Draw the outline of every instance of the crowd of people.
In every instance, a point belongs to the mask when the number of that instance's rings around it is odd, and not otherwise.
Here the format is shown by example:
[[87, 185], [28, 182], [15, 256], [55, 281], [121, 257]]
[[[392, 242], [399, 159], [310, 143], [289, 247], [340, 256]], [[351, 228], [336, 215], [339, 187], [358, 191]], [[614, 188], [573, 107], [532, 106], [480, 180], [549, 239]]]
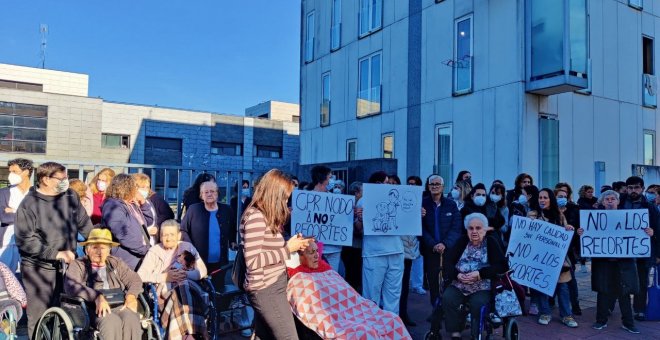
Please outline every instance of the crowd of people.
[[[482, 306], [492, 300], [492, 286], [497, 276], [509, 270], [505, 249], [511, 236], [513, 215], [539, 219], [576, 233], [565, 258], [553, 297], [530, 288], [529, 314], [537, 316], [539, 324], [548, 325], [552, 319], [552, 305], [557, 301], [560, 321], [568, 327], [579, 327], [574, 315], [581, 315], [575, 271], [588, 260], [580, 256], [580, 210], [648, 209], [649, 227], [644, 230], [652, 239], [650, 258], [592, 258], [592, 289], [598, 293], [595, 329], [603, 329], [617, 300], [621, 310], [623, 330], [639, 334], [634, 322], [645, 320], [649, 268], [660, 262], [660, 238], [656, 236], [660, 225], [660, 185], [645, 186], [643, 179], [635, 176], [602, 188], [597, 198], [591, 185], [580, 186], [576, 202], [569, 183], [558, 183], [552, 188], [537, 188], [531, 176], [524, 173], [516, 176], [513, 189], [507, 190], [502, 180], [473, 184], [472, 172], [461, 171], [449, 189], [441, 175], [431, 174], [424, 183], [419, 176], [409, 176], [404, 184], [396, 175], [378, 171], [371, 174], [367, 183], [424, 186], [421, 214], [422, 235], [365, 235], [363, 231], [363, 183], [338, 181], [327, 166], [312, 167], [309, 184], [274, 168], [263, 175], [252, 189], [249, 181], [243, 181], [227, 204], [219, 202], [219, 191], [213, 175], [202, 173], [184, 193], [183, 204], [176, 215], [165, 199], [153, 191], [147, 174], [116, 174], [111, 168], [99, 170], [90, 181], [69, 180], [64, 165], [48, 161], [35, 168], [29, 159], [16, 159], [9, 162], [9, 186], [0, 190], [0, 216], [2, 239], [0, 272], [11, 296], [26, 309], [29, 336], [33, 337], [37, 322], [47, 308], [58, 305], [61, 292], [81, 298], [93, 306], [93, 321], [105, 339], [138, 339], [141, 335], [136, 298], [146, 282], [156, 286], [163, 325], [169, 339], [185, 338], [207, 333], [206, 324], [200, 321], [200, 310], [180, 306], [200, 304], [187, 300], [199, 287], [194, 283], [208, 276], [219, 290], [225, 287], [223, 275], [211, 276], [229, 262], [229, 251], [243, 245], [247, 278], [241, 284], [255, 312], [254, 331], [257, 338], [298, 339], [292, 306], [287, 299], [287, 284], [294, 273], [332, 272], [342, 276], [349, 288], [394, 319], [390, 332], [396, 331], [397, 322], [414, 327], [407, 306], [410, 291], [425, 293], [428, 288], [431, 306], [441, 297], [445, 328], [451, 338], [459, 338], [469, 313], [474, 337]], [[353, 239], [350, 246], [319, 245], [308, 235], [290, 234], [291, 194], [296, 189], [355, 196]], [[287, 274], [286, 263], [295, 254], [302, 256], [304, 266]], [[118, 289], [124, 294], [119, 302], [105, 298]]]

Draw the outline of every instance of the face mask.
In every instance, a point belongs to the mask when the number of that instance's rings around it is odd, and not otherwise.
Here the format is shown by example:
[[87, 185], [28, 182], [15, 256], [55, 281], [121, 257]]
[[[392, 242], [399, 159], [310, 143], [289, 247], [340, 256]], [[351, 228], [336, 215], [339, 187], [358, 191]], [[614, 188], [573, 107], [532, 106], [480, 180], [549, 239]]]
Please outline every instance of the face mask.
[[145, 199], [148, 198], [150, 192], [149, 189], [138, 189], [139, 192]]
[[557, 198], [557, 203], [559, 207], [564, 207], [566, 206], [568, 202], [567, 198], [561, 197], [562, 198]]
[[105, 181], [99, 180], [98, 180], [96, 184], [98, 190], [102, 192], [104, 192], [107, 188], [107, 183]]
[[470, 186], [472, 186], [472, 182], [471, 178], [467, 178], [469, 179], [465, 179], [464, 182], [468, 184]]
[[249, 197], [251, 193], [250, 188], [243, 188], [241, 191], [242, 196]]
[[545, 203], [539, 202], [539, 207], [542, 209], [546, 208], [545, 207]]
[[452, 189], [450, 194], [453, 199], [458, 200], [460, 198], [460, 194], [458, 190], [456, 189]]
[[10, 173], [8, 176], [8, 180], [11, 186], [16, 185], [17, 185], [21, 183], [22, 181], [22, 177], [19, 175], [14, 173]]
[[484, 205], [486, 201], [486, 197], [484, 196], [478, 196], [473, 199], [474, 203], [478, 206], [482, 206]]
[[500, 195], [494, 194], [490, 194], [490, 198], [492, 202], [498, 203], [502, 198], [502, 196]]
[[521, 194], [518, 199], [518, 202], [521, 204], [526, 204], [527, 202], [527, 196], [523, 194]]
[[61, 182], [60, 180], [56, 187], [56, 191], [59, 195], [59, 193], [63, 193], [67, 191], [69, 187], [69, 180], [67, 179], [63, 179]]
[[341, 194], [342, 192], [340, 188], [334, 188], [332, 191], [332, 193], [337, 194]]

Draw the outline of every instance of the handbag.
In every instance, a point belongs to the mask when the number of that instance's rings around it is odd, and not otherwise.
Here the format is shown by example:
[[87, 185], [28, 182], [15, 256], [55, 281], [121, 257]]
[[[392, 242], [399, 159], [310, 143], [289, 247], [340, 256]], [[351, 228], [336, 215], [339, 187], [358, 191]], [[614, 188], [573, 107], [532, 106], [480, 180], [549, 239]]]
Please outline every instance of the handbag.
[[660, 272], [660, 265], [656, 265], [654, 268], [654, 272], [652, 284], [648, 289], [648, 302], [646, 308], [646, 321], [660, 321], [660, 285], [659, 280]]
[[125, 301], [125, 292], [120, 288], [115, 288], [111, 289], [99, 289], [98, 292], [103, 295], [103, 296], [108, 303], [111, 308], [113, 308], [124, 305]]
[[498, 292], [495, 297], [495, 308], [496, 312], [499, 317], [510, 317], [523, 315], [522, 309], [513, 285], [507, 272], [498, 284], [497, 283], [496, 289]]
[[232, 269], [232, 276], [231, 274], [233, 284], [241, 291], [244, 291], [244, 286], [246, 275], [246, 267], [244, 253], [244, 248], [243, 244], [239, 244], [238, 248]]

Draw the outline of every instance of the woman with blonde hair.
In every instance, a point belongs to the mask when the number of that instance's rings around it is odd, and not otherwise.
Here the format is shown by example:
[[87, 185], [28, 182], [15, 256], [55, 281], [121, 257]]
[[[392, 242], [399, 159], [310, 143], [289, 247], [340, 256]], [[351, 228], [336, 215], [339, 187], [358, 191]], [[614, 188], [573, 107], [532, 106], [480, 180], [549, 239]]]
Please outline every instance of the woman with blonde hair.
[[151, 203], [151, 208], [154, 219], [153, 223], [148, 226], [148, 231], [152, 241], [152, 245], [158, 244], [159, 229], [162, 223], [167, 220], [174, 219], [174, 213], [172, 209], [162, 196], [151, 189], [151, 181], [148, 175], [141, 173], [135, 173], [131, 175], [136, 183], [138, 190], [138, 194]]
[[116, 174], [114, 170], [109, 168], [104, 168], [97, 173], [92, 179], [89, 184], [89, 188], [92, 194], [93, 206], [92, 214], [90, 216], [93, 224], [97, 224], [101, 222], [102, 218], [102, 211], [101, 211], [103, 203], [106, 197], [105, 193], [112, 180]]
[[255, 333], [258, 338], [265, 339], [298, 339], [292, 313], [286, 297], [286, 270], [285, 261], [290, 258], [290, 254], [306, 248], [309, 240], [304, 238], [299, 234], [294, 236], [286, 242], [283, 237], [283, 228], [289, 216], [289, 210], [287, 202], [294, 188], [293, 183], [289, 177], [277, 169], [272, 169], [263, 175], [255, 187], [254, 195], [242, 218], [240, 228], [241, 242], [244, 246], [246, 269], [246, 278], [243, 284], [256, 314], [255, 323]]
[[70, 183], [70, 188], [77, 193], [81, 204], [84, 208], [88, 215], [91, 216], [93, 209], [93, 201], [89, 194], [90, 192], [87, 185], [82, 181], [78, 179], [71, 179], [69, 183]]

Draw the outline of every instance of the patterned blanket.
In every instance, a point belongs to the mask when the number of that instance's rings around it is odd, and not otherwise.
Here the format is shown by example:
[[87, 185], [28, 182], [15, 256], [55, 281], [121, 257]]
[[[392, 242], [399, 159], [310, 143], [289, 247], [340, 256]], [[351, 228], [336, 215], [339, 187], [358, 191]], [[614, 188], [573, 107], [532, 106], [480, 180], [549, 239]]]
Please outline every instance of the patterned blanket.
[[329, 270], [324, 272], [312, 273], [299, 273], [290, 278], [287, 287], [287, 297], [294, 314], [304, 325], [315, 332], [324, 339], [412, 339], [399, 317], [393, 313], [381, 310], [375, 303], [362, 297], [344, 281], [342, 277], [334, 271]]
[[186, 335], [201, 335], [205, 337], [208, 336], [205, 317], [207, 305], [206, 296], [201, 288], [194, 282], [186, 280], [173, 288], [165, 302], [161, 312], [161, 323], [166, 332], [164, 339], [181, 339]]

